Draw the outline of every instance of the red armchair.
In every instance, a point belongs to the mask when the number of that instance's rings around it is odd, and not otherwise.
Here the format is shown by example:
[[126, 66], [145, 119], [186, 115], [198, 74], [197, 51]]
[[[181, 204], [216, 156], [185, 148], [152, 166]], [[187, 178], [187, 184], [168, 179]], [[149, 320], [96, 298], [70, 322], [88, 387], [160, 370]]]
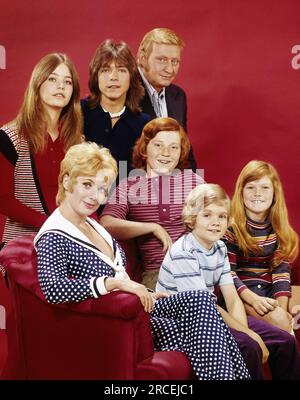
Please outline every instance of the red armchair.
[[47, 303], [40, 289], [37, 278], [36, 257], [32, 242], [33, 237], [20, 237], [10, 242], [0, 253], [0, 262], [7, 270], [13, 306], [13, 313], [7, 322], [8, 350], [8, 358], [1, 379], [167, 379], [194, 379], [190, 362], [184, 354], [179, 352], [164, 352], [154, 351], [150, 328], [149, 315], [144, 312], [138, 298], [134, 295], [122, 292], [115, 292], [97, 299], [89, 299], [76, 304], [54, 305]]

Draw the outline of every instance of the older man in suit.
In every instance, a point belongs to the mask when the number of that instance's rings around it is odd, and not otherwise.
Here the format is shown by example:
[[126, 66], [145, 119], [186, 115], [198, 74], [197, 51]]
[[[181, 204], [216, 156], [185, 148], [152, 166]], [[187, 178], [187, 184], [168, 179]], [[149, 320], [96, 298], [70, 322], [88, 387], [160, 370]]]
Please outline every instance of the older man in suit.
[[[184, 44], [174, 31], [166, 28], [156, 28], [147, 33], [144, 37], [139, 47], [137, 59], [142, 82], [145, 88], [145, 95], [140, 104], [143, 112], [148, 114], [151, 118], [162, 117], [174, 117], [187, 131], [187, 101], [185, 92], [178, 86], [172, 83], [176, 76], [179, 70], [181, 54]], [[196, 163], [192, 148], [189, 157], [190, 166], [194, 171], [196, 168]]]

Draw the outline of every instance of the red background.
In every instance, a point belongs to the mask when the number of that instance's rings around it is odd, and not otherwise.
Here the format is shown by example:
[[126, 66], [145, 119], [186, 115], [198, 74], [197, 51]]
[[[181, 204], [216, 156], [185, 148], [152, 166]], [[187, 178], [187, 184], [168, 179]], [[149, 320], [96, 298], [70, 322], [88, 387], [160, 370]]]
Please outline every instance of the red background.
[[127, 42], [135, 54], [143, 33], [155, 27], [168, 27], [174, 29], [186, 42], [179, 74], [175, 81], [187, 91], [189, 108], [188, 119], [189, 132], [199, 167], [204, 168], [206, 181], [220, 183], [231, 195], [238, 174], [245, 163], [252, 159], [262, 159], [273, 163], [278, 170], [282, 179], [292, 224], [300, 233], [300, 219], [298, 208], [300, 198], [298, 186], [300, 179], [299, 139], [300, 71], [292, 68], [292, 47], [300, 42], [300, 4], [298, 0], [275, 2], [271, 0], [242, 0], [161, 1], [95, 0], [77, 1], [51, 0], [15, 2], [11, 0], [0, 0], [1, 27], [0, 44], [6, 48], [6, 70], [0, 70], [0, 99], [1, 105], [0, 124], [7, 122], [16, 115], [32, 70], [37, 61], [47, 53], [55, 51], [66, 52], [75, 62], [80, 75], [82, 97], [87, 93], [88, 65], [96, 47], [101, 41], [109, 37]]
[[[300, 215], [298, 211], [300, 200], [299, 182], [300, 178], [299, 137], [300, 103], [300, 60], [299, 55], [292, 54], [292, 48], [300, 42], [300, 0], [288, 0], [277, 2], [273, 0], [147, 0], [120, 0], [116, 1], [108, 0], [28, 0], [24, 1], [0, 0], [1, 29], [0, 34], [0, 46], [4, 46], [6, 51], [6, 70], [0, 70], [0, 126], [15, 116], [21, 104], [24, 91], [34, 66], [41, 57], [50, 52], [57, 51], [66, 52], [76, 64], [81, 80], [82, 98], [87, 92], [88, 64], [98, 44], [107, 38], [127, 41], [135, 54], [143, 34], [154, 27], [168, 27], [175, 30], [184, 40], [186, 44], [183, 54], [181, 66], [176, 82], [186, 90], [189, 104], [188, 123], [190, 136], [199, 168], [204, 168], [206, 181], [221, 184], [231, 196], [240, 169], [251, 159], [261, 159], [273, 163], [278, 170], [282, 179], [291, 221], [300, 234]], [[5, 305], [9, 312], [8, 291], [0, 278], [0, 304]], [[0, 367], [6, 353], [5, 342], [0, 334]], [[0, 170], [0, 185], [5, 184]], [[0, 215], [0, 235], [3, 220]], [[0, 59], [0, 69], [4, 60]]]

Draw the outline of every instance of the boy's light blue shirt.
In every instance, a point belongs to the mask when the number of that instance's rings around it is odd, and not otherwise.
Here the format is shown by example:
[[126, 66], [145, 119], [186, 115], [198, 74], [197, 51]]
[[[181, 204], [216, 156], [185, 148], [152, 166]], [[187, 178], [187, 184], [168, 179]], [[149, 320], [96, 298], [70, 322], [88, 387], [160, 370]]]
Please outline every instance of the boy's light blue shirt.
[[156, 291], [166, 291], [170, 293], [175, 293], [183, 291], [196, 290], [207, 290], [213, 293], [215, 285], [220, 285], [233, 284], [233, 280], [231, 273], [230, 264], [228, 258], [226, 245], [220, 240], [214, 243], [212, 249], [208, 250], [203, 247], [196, 239], [192, 233], [188, 233], [175, 242], [167, 253], [164, 259], [160, 269], [158, 280], [156, 287]]

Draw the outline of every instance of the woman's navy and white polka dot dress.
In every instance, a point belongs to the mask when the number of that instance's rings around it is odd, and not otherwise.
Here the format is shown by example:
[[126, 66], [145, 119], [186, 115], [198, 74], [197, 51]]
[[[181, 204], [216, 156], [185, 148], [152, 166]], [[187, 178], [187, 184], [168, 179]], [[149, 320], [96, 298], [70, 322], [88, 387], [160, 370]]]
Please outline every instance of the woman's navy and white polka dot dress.
[[[216, 308], [213, 295], [205, 291], [192, 291], [179, 293], [170, 297], [157, 300], [151, 317], [152, 331], [156, 348], [167, 351], [176, 350], [186, 353], [190, 360], [198, 378], [202, 380], [217, 380], [250, 379], [249, 374], [235, 341]], [[99, 251], [89, 242], [65, 232], [52, 232], [48, 230], [39, 235], [36, 241], [36, 245], [38, 256], [38, 274], [41, 287], [49, 303], [72, 302], [77, 302], [94, 296], [90, 286], [91, 277], [114, 276], [115, 270], [99, 256]], [[124, 253], [113, 240], [114, 247], [120, 251], [124, 260]]]
[[[47, 300], [51, 303], [74, 302], [78, 302], [94, 296], [90, 286], [90, 281], [93, 277], [104, 276], [114, 277], [114, 270], [93, 251], [88, 248], [87, 244], [83, 245], [57, 233], [45, 233], [37, 243], [38, 265], [38, 276], [41, 288]], [[122, 254], [125, 260], [125, 256], [122, 250]]]
[[181, 351], [187, 354], [193, 366], [193, 368], [199, 380], [222, 380], [251, 379], [241, 354], [234, 339], [215, 306], [215, 299], [213, 295], [207, 291], [200, 290], [198, 291], [191, 291], [181, 292], [166, 298], [159, 299], [156, 303], [151, 318], [152, 332], [156, 348], [160, 350], [174, 350]]

